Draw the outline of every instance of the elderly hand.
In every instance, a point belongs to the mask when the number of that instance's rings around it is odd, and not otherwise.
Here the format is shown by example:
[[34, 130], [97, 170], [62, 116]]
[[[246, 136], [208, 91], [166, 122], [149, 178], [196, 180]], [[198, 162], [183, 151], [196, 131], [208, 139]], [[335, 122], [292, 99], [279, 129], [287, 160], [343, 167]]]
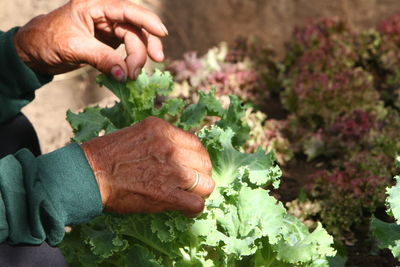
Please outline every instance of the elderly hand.
[[[209, 196], [215, 185], [211, 177], [211, 163], [208, 154], [197, 137], [155, 117], [149, 117], [138, 124], [86, 142], [81, 146], [97, 179], [105, 211], [121, 213], [154, 213], [169, 210], [178, 210], [191, 217], [202, 211], [204, 207], [203, 197]], [[196, 183], [196, 175], [200, 179]], [[187, 190], [195, 186], [191, 191]]]
[[[162, 61], [164, 57], [161, 42], [159, 38], [167, 35], [167, 31], [160, 18], [151, 12], [126, 0], [71, 0], [70, 2], [48, 14], [36, 17], [16, 32], [14, 38], [14, 44], [18, 55], [28, 66], [38, 73], [52, 75], [63, 73], [77, 68], [87, 63], [105, 73], [111, 74], [117, 81], [124, 81], [128, 77], [132, 79], [136, 78], [144, 64], [148, 55], [157, 62]], [[125, 44], [127, 56], [124, 60], [115, 50], [121, 43]]]

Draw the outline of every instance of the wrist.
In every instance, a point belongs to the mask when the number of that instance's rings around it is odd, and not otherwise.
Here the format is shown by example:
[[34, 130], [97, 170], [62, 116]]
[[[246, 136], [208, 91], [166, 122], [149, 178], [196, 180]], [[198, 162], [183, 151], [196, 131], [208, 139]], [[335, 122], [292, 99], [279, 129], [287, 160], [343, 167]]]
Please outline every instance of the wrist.
[[23, 62], [30, 68], [33, 70], [32, 65], [30, 58], [27, 53], [22, 47], [21, 45], [22, 41], [21, 38], [22, 40], [20, 29], [19, 29], [14, 33], [13, 38], [13, 44], [16, 52], [18, 56], [21, 60]]
[[92, 170], [96, 180], [99, 190], [101, 197], [103, 207], [106, 207], [106, 202], [107, 204], [110, 194], [110, 187], [108, 183], [107, 182], [106, 171], [98, 167], [101, 166], [96, 154], [96, 149], [93, 147], [92, 142], [88, 141], [89, 142], [82, 143], [80, 146]]

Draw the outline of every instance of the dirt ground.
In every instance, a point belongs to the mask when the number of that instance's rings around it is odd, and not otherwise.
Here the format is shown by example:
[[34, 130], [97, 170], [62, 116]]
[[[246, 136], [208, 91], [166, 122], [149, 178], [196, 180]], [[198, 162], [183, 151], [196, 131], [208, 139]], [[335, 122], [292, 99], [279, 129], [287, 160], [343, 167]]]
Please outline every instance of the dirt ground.
[[[339, 17], [348, 21], [357, 29], [372, 27], [379, 20], [395, 12], [400, 10], [399, 0], [340, 0], [336, 1], [324, 0], [251, 0], [247, 1], [239, 0], [203, 0], [199, 1], [179, 0], [136, 0], [160, 15], [169, 29], [170, 35], [164, 40], [166, 55], [173, 58], [180, 57], [186, 50], [197, 50], [201, 53], [222, 41], [233, 42], [238, 36], [251, 35], [258, 36], [263, 42], [279, 52], [295, 26], [300, 25], [306, 20], [322, 17]], [[100, 89], [94, 84], [95, 70], [85, 69], [80, 71], [55, 77], [54, 81], [37, 91], [36, 99], [23, 110], [37, 129], [43, 153], [49, 152], [63, 145], [69, 141], [72, 132], [65, 120], [65, 113], [67, 109], [78, 110], [90, 104], [101, 102], [110, 102], [111, 94]], [[0, 29], [5, 30], [18, 25], [22, 25], [34, 16], [47, 12], [68, 1], [62, 0], [15, 0], [13, 1], [0, 1]]]

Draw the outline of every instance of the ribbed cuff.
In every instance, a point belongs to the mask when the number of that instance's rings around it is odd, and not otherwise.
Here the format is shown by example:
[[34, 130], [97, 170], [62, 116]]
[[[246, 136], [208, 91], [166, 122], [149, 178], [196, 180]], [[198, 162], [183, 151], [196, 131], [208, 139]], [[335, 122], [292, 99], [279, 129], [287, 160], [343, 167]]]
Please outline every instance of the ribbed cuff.
[[38, 171], [45, 189], [50, 197], [53, 204], [63, 218], [65, 225], [71, 225], [86, 222], [92, 218], [101, 214], [102, 210], [102, 204], [101, 197], [95, 177], [91, 168], [83, 152], [78, 144], [74, 143], [48, 154], [38, 157]]

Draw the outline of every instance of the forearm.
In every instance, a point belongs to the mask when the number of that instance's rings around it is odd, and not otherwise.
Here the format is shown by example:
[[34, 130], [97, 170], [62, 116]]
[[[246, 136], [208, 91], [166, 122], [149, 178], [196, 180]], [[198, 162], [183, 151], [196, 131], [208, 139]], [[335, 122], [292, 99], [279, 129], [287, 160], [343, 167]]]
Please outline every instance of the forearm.
[[52, 76], [45, 76], [37, 74], [30, 69], [19, 57], [16, 52], [13, 41], [13, 37], [18, 28], [14, 28], [6, 32], [0, 32], [0, 123], [18, 114], [21, 108], [33, 100], [35, 90], [52, 80]]
[[32, 244], [40, 244], [45, 240], [51, 245], [56, 245], [63, 239], [65, 226], [84, 222], [101, 213], [102, 209], [101, 199], [96, 181], [92, 171], [80, 147], [76, 144], [72, 144], [66, 147], [36, 158], [27, 150], [18, 151], [14, 156], [10, 155], [0, 160], [0, 242], [6, 240], [13, 244], [25, 243]]

